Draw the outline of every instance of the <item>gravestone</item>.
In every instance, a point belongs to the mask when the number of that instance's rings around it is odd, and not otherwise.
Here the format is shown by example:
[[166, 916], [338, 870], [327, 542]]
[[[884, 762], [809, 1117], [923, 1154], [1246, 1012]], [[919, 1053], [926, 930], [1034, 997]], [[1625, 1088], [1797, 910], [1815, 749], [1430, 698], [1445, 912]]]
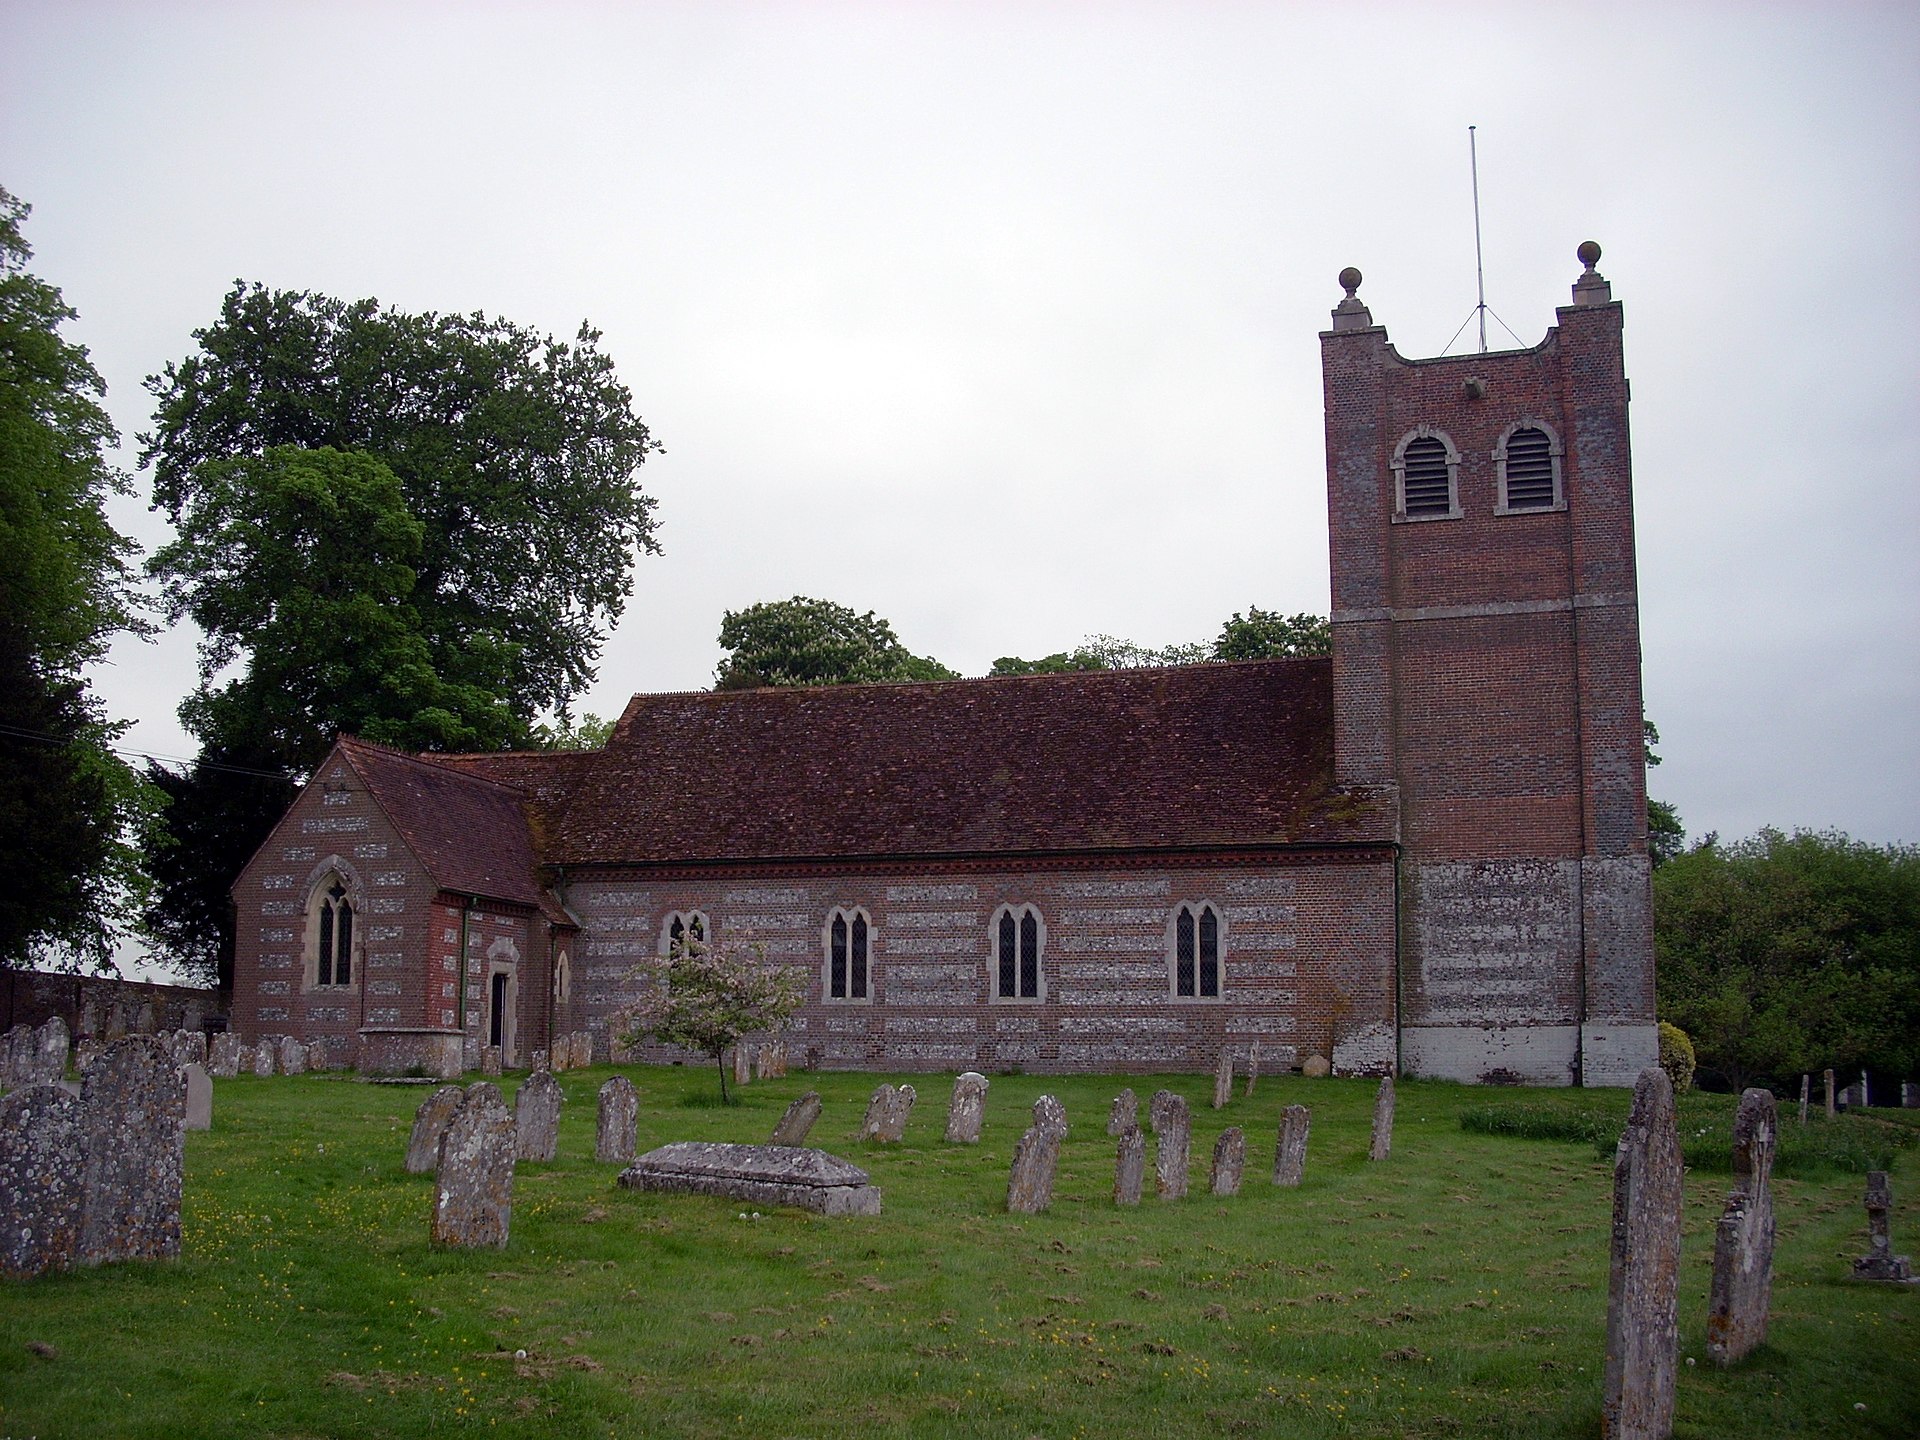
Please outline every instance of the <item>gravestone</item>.
[[1902, 1082], [1902, 1108], [1920, 1108], [1920, 1083], [1910, 1082]]
[[1114, 1190], [1114, 1202], [1118, 1205], [1136, 1205], [1140, 1203], [1144, 1179], [1146, 1143], [1144, 1134], [1136, 1124], [1130, 1124], [1120, 1133], [1117, 1151]]
[[232, 1032], [221, 1032], [213, 1037], [209, 1049], [209, 1071], [215, 1079], [233, 1079], [239, 1072], [240, 1037]]
[[912, 1109], [917, 1099], [917, 1092], [912, 1084], [902, 1084], [895, 1090], [876, 1138], [885, 1143], [897, 1143], [901, 1141]]
[[1330, 1074], [1331, 1067], [1327, 1057], [1316, 1052], [1308, 1055], [1302, 1064], [1302, 1075], [1309, 1078], [1324, 1078]]
[[1806, 1123], [1808, 1113], [1810, 1093], [1810, 1075], [1803, 1073], [1800, 1090], [1798, 1122], [1803, 1128]]
[[738, 1042], [732, 1047], [731, 1056], [733, 1079], [736, 1086], [745, 1087], [753, 1079], [753, 1061], [751, 1047], [744, 1042]]
[[549, 1049], [537, 1048], [531, 1052], [530, 1068], [533, 1073], [552, 1073]]
[[152, 1036], [158, 1031], [158, 1012], [152, 1001], [145, 1001], [140, 1004], [134, 1015], [131, 1032], [143, 1036]]
[[868, 1173], [845, 1160], [817, 1149], [700, 1142], [676, 1142], [648, 1152], [623, 1171], [617, 1182], [624, 1187], [648, 1191], [722, 1196], [747, 1202], [790, 1205], [825, 1215], [878, 1215], [881, 1210], [881, 1193], [870, 1185]]
[[128, 1006], [124, 999], [116, 996], [109, 1001], [105, 1008], [103, 1027], [97, 1032], [102, 1040], [109, 1045], [127, 1036], [129, 1027]]
[[256, 1043], [251, 1058], [252, 1073], [257, 1077], [272, 1077], [276, 1072], [280, 1045], [274, 1037], [263, 1037]]
[[182, 1066], [192, 1064], [207, 1066], [209, 1057], [208, 1039], [204, 1031], [182, 1031], [175, 1052], [176, 1063]]
[[1835, 1079], [1834, 1071], [1829, 1067], [1823, 1072], [1825, 1109], [1826, 1115], [1829, 1120], [1836, 1118], [1837, 1111], [1836, 1102]]
[[51, 1016], [33, 1033], [34, 1079], [25, 1083], [57, 1083], [65, 1076], [70, 1052], [70, 1036], [64, 1019], [58, 1016]]
[[281, 1038], [279, 1057], [279, 1073], [290, 1076], [306, 1074], [308, 1067], [308, 1047], [293, 1036], [286, 1036]]
[[1295, 1104], [1285, 1108], [1279, 1130], [1272, 1178], [1275, 1186], [1296, 1187], [1302, 1183], [1310, 1129], [1311, 1113], [1309, 1107]]
[[503, 1047], [492, 1045], [482, 1046], [480, 1053], [480, 1070], [485, 1077], [499, 1078], [503, 1072]]
[[634, 1159], [637, 1143], [638, 1098], [634, 1086], [624, 1075], [615, 1075], [603, 1084], [598, 1093], [595, 1159], [603, 1163], [629, 1163]]
[[1391, 1148], [1396, 1098], [1393, 1078], [1389, 1075], [1381, 1080], [1374, 1107], [1369, 1155], [1369, 1161], [1382, 1161], [1388, 1158]]
[[1636, 1084], [1628, 1121], [1616, 1151], [1602, 1419], [1602, 1440], [1667, 1440], [1672, 1430], [1677, 1349], [1677, 1295], [1680, 1265], [1682, 1168], [1670, 1080], [1658, 1066], [1644, 1070]]
[[823, 1105], [819, 1093], [810, 1090], [792, 1102], [775, 1128], [770, 1143], [776, 1146], [797, 1147], [804, 1146], [811, 1129], [822, 1113]]
[[1842, 1109], [1850, 1111], [1866, 1108], [1865, 1086], [1857, 1082], [1844, 1088], [1841, 1092], [1839, 1103]]
[[1126, 1088], [1113, 1100], [1107, 1125], [1107, 1134], [1111, 1136], [1121, 1136], [1138, 1125], [1138, 1103], [1134, 1090]]
[[436, 1174], [431, 1236], [433, 1244], [454, 1248], [505, 1248], [509, 1240], [515, 1149], [515, 1124], [498, 1087], [487, 1080], [468, 1087], [441, 1139]]
[[878, 1138], [886, 1117], [890, 1111], [894, 1102], [895, 1091], [890, 1082], [882, 1082], [871, 1094], [858, 1137], [862, 1142]]
[[445, 1085], [435, 1089], [416, 1111], [405, 1160], [405, 1171], [412, 1174], [430, 1173], [437, 1167], [440, 1141], [464, 1096], [464, 1091], [459, 1085]]
[[1161, 1201], [1184, 1199], [1187, 1191], [1190, 1138], [1190, 1114], [1185, 1098], [1164, 1089], [1155, 1094], [1149, 1106], [1149, 1120], [1156, 1138], [1155, 1169], [1156, 1189]]
[[185, 1087], [163, 1044], [152, 1036], [135, 1036], [114, 1043], [92, 1062], [82, 1077], [80, 1125], [85, 1202], [76, 1258], [82, 1264], [175, 1257], [179, 1254], [185, 1106]]
[[1242, 1098], [1250, 1099], [1254, 1093], [1256, 1083], [1259, 1077], [1260, 1055], [1259, 1046], [1256, 1044], [1249, 1047], [1248, 1053], [1246, 1081]]
[[60, 1084], [37, 1084], [18, 1089], [0, 1099], [0, 1274], [21, 1279], [71, 1267], [77, 1249], [84, 1210], [81, 1103]]
[[197, 1063], [189, 1063], [179, 1068], [184, 1090], [184, 1129], [191, 1131], [206, 1131], [212, 1128], [213, 1081], [205, 1067]]
[[1775, 1231], [1770, 1175], [1777, 1142], [1777, 1107], [1771, 1091], [1751, 1087], [1743, 1092], [1733, 1124], [1733, 1187], [1716, 1230], [1707, 1327], [1707, 1350], [1714, 1363], [1725, 1367], [1738, 1361], [1766, 1340]]
[[983, 1125], [985, 1100], [989, 1086], [988, 1078], [977, 1072], [968, 1071], [958, 1075], [953, 1083], [944, 1139], [950, 1143], [973, 1144], [979, 1141]]
[[102, 1043], [90, 1036], [84, 1036], [74, 1043], [72, 1054], [72, 1067], [77, 1072], [83, 1071], [101, 1051], [104, 1047]]
[[521, 1083], [515, 1095], [514, 1118], [516, 1137], [515, 1159], [533, 1162], [549, 1162], [555, 1159], [557, 1148], [557, 1129], [564, 1098], [561, 1087], [551, 1074], [537, 1070]]
[[1034, 1123], [1016, 1144], [1012, 1158], [1007, 1198], [1007, 1209], [1011, 1214], [1041, 1214], [1050, 1207], [1057, 1164], [1063, 1135], [1060, 1130], [1044, 1123]]
[[1063, 1140], [1069, 1135], [1069, 1127], [1063, 1103], [1055, 1096], [1046, 1093], [1037, 1099], [1032, 1108], [1032, 1123], [1057, 1130]]
[[1242, 1127], [1232, 1126], [1223, 1132], [1216, 1144], [1213, 1155], [1210, 1183], [1211, 1194], [1218, 1197], [1232, 1197], [1238, 1194], [1243, 1177], [1245, 1158], [1245, 1137]]
[[1909, 1258], [1892, 1254], [1889, 1220], [1892, 1200], [1888, 1171], [1873, 1171], [1867, 1177], [1865, 1203], [1869, 1224], [1869, 1253], [1854, 1260], [1851, 1272], [1856, 1279], [1912, 1283], [1914, 1279]]
[[1231, 1050], [1223, 1046], [1219, 1054], [1216, 1065], [1212, 1105], [1214, 1109], [1224, 1108], [1231, 1100], [1234, 1075], [1234, 1062]]
[[593, 1054], [592, 1033], [587, 1030], [575, 1031], [572, 1037], [573, 1064], [574, 1068], [589, 1068], [593, 1063]]

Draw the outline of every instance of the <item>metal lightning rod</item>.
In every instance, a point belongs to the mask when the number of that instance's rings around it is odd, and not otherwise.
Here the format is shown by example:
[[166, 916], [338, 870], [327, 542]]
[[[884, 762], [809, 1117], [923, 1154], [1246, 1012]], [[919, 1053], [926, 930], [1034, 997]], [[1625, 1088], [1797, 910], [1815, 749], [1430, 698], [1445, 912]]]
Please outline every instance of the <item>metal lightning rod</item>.
[[1469, 132], [1476, 256], [1476, 270], [1478, 301], [1476, 309], [1479, 319], [1479, 353], [1487, 354], [1486, 317], [1487, 310], [1484, 289], [1484, 274], [1477, 172], [1477, 155], [1476, 126], [1469, 125]]

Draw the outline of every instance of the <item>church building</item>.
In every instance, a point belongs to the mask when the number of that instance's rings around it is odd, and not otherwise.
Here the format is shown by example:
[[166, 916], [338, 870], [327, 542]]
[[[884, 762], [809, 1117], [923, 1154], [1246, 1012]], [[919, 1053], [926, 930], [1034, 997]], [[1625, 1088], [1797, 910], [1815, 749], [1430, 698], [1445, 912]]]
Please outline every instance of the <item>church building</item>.
[[492, 1050], [511, 1069], [564, 1032], [591, 1031], [596, 1060], [685, 1058], [651, 1043], [626, 1050], [617, 1021], [679, 935], [750, 944], [805, 973], [808, 997], [784, 1036], [793, 1058], [818, 1067], [896, 1071], [1210, 1071], [1224, 1046], [1279, 1072], [1319, 1053], [1339, 1072], [1595, 1086], [1629, 1084], [1656, 1053], [1639, 646], [1622, 316], [1588, 241], [1570, 303], [1532, 349], [1405, 360], [1359, 298], [1351, 268], [1322, 345], [1331, 562], [1332, 657], [936, 682], [635, 696], [601, 751], [413, 756], [343, 736], [239, 878], [234, 1023], [247, 1040], [290, 1033], [365, 1071], [459, 1074]]

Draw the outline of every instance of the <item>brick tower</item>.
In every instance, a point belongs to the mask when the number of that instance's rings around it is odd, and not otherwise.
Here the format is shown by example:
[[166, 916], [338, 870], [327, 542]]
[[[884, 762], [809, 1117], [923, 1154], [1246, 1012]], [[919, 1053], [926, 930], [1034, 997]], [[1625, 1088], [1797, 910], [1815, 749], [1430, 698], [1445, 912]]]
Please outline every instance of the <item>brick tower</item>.
[[1548, 335], [1533, 349], [1422, 360], [1402, 359], [1358, 297], [1359, 271], [1341, 273], [1346, 294], [1321, 337], [1327, 435], [1337, 769], [1342, 784], [1397, 787], [1400, 805], [1398, 988], [1400, 1068], [1408, 1073], [1466, 1080], [1626, 1085], [1657, 1056], [1629, 439], [1620, 306], [1595, 266], [1601, 251], [1590, 241], [1578, 248], [1584, 269]]

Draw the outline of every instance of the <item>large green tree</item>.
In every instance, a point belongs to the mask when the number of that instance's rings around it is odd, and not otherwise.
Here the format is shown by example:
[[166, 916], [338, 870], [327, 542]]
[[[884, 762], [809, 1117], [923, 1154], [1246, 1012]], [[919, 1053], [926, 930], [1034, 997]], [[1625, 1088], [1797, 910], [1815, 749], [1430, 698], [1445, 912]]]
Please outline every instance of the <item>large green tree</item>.
[[0, 904], [0, 965], [43, 963], [108, 966], [123, 916], [137, 907], [144, 882], [127, 830], [156, 800], [111, 748], [124, 726], [110, 723], [82, 675], [85, 666], [101, 658], [116, 631], [145, 631], [133, 582], [133, 544], [114, 530], [106, 514], [107, 497], [130, 490], [130, 480], [107, 459], [119, 437], [100, 402], [106, 389], [84, 348], [65, 339], [60, 328], [76, 316], [57, 289], [26, 269], [32, 253], [21, 229], [30, 207], [0, 188], [0, 872], [7, 876], [7, 896]]
[[1874, 846], [1834, 832], [1785, 834], [1770, 828], [1747, 840], [1725, 845], [1712, 836], [1657, 868], [1654, 879], [1659, 1014], [1691, 1034], [1701, 1072], [1734, 1089], [1766, 1079], [1785, 1085], [1793, 1076], [1831, 1066], [1909, 1076], [1920, 1071], [1920, 846]]
[[727, 653], [716, 671], [716, 690], [733, 690], [766, 686], [821, 685], [952, 679], [958, 675], [933, 659], [913, 655], [899, 641], [890, 624], [870, 611], [862, 615], [834, 602], [797, 596], [785, 601], [764, 602], [724, 614], [718, 640]]

